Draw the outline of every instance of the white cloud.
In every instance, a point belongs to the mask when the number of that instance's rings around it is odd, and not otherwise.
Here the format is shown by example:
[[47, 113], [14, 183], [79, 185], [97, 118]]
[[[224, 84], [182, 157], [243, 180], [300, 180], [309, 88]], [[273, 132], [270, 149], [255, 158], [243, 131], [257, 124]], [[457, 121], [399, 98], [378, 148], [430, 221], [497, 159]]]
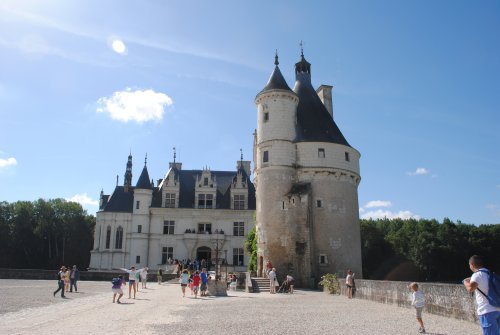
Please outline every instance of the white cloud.
[[16, 166], [17, 164], [17, 160], [13, 157], [9, 157], [11, 158], [3, 159], [0, 158], [0, 168], [6, 168], [10, 166]]
[[393, 212], [386, 210], [378, 209], [380, 210], [366, 212], [360, 217], [363, 219], [370, 219], [368, 218], [377, 219], [381, 219], [385, 218], [392, 219], [396, 218], [407, 219], [413, 218], [416, 219], [420, 219], [420, 216], [413, 213], [409, 211], [405, 211]]
[[485, 207], [493, 212], [493, 213], [496, 217], [500, 217], [500, 206], [496, 204], [489, 203], [488, 205], [487, 203]]
[[393, 204], [389, 201], [386, 201], [376, 200], [374, 201], [370, 201], [363, 207], [367, 208], [382, 207], [391, 207], [392, 205]]
[[110, 114], [112, 119], [118, 120], [123, 122], [134, 121], [141, 123], [149, 121], [160, 121], [163, 117], [165, 110], [165, 106], [169, 106], [173, 104], [172, 99], [166, 94], [159, 92], [157, 93], [150, 89], [146, 90], [138, 90], [132, 91], [132, 88], [128, 88], [124, 91], [115, 92], [111, 97], [103, 97], [98, 100], [98, 105], [97, 112], [105, 112]]
[[427, 168], [419, 167], [413, 172], [408, 172], [407, 174], [411, 176], [421, 175], [425, 175], [429, 174], [429, 170], [425, 169]]
[[82, 193], [84, 194], [77, 194], [70, 198], [65, 199], [68, 201], [80, 203], [83, 206], [89, 206], [87, 205], [94, 206], [98, 206], [98, 202], [97, 200], [93, 200], [89, 197], [88, 197], [87, 193]]

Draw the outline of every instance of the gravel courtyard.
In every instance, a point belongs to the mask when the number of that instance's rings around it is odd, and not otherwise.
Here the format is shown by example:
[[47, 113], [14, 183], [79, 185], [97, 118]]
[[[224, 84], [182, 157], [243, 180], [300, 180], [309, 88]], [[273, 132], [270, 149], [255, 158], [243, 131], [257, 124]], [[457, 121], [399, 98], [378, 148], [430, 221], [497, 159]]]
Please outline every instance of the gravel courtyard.
[[[14, 280], [0, 280], [0, 334], [52, 334], [56, 333], [85, 334], [122, 334], [132, 332], [136, 334], [285, 334], [419, 334], [413, 310], [356, 299], [350, 300], [341, 296], [330, 296], [321, 292], [299, 290], [293, 295], [259, 293], [229, 292], [229, 297], [206, 297], [195, 299], [188, 294], [183, 298], [178, 283], [165, 283], [160, 286], [155, 283], [148, 283], [148, 289], [139, 291], [136, 299], [127, 299], [128, 291], [123, 298], [123, 304], [112, 304], [111, 283], [101, 282], [79, 282], [79, 293], [67, 293], [67, 299], [51, 296], [56, 287], [56, 281]], [[428, 334], [465, 335], [481, 334], [480, 326], [472, 323], [423, 313]]]

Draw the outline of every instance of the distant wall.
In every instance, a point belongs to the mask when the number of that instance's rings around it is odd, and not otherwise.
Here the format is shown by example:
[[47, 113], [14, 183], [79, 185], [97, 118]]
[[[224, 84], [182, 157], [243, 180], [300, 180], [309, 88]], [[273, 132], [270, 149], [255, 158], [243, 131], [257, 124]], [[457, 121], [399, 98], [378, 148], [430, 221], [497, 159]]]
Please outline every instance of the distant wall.
[[[426, 305], [423, 312], [475, 322], [478, 321], [476, 313], [475, 300], [465, 289], [463, 285], [455, 284], [425, 283], [419, 283], [419, 289], [424, 293]], [[393, 304], [401, 307], [412, 308], [411, 303], [411, 293], [408, 288], [409, 282], [383, 281], [355, 279], [356, 289], [355, 298], [365, 299], [387, 304]], [[346, 294], [345, 279], [340, 279], [342, 294]]]
[[[0, 279], [21, 279], [44, 280], [56, 280], [56, 276], [58, 271], [57, 269], [52, 270], [32, 269], [4, 269], [0, 268]], [[80, 271], [80, 280], [87, 281], [109, 281], [113, 278], [119, 275], [127, 275], [125, 272], [117, 270], [115, 271]], [[148, 281], [157, 281], [156, 272], [150, 271], [148, 275]], [[169, 280], [175, 278], [175, 274], [169, 274], [163, 274], [163, 281]]]

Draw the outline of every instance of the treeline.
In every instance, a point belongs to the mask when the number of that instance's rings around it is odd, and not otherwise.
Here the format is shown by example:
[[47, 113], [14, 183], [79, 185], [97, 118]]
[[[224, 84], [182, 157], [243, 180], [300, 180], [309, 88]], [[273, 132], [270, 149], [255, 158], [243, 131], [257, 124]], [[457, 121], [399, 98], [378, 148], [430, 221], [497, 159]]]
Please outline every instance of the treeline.
[[455, 223], [446, 218], [441, 223], [436, 220], [417, 219], [394, 219], [360, 220], [362, 248], [363, 276], [369, 279], [410, 280], [446, 282], [458, 282], [471, 274], [468, 264], [468, 260], [471, 255], [477, 254], [483, 256], [488, 267], [495, 272], [500, 272], [500, 224], [475, 226], [470, 224], [464, 224], [459, 221]]
[[19, 268], [52, 269], [57, 268], [61, 265], [71, 266], [76, 265], [81, 269], [88, 267], [90, 259], [90, 251], [93, 246], [93, 235], [95, 224], [95, 217], [87, 214], [80, 204], [62, 199], [45, 200], [41, 199], [33, 202], [19, 201], [14, 203], [0, 202], [0, 267], [7, 268]]

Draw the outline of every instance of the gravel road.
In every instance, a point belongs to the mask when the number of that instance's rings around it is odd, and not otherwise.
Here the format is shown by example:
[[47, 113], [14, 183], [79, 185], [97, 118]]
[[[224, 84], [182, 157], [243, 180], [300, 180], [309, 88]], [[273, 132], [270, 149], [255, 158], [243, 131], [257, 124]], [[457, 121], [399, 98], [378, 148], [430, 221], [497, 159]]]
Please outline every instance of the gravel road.
[[[391, 335], [418, 334], [418, 327], [413, 310], [357, 299], [350, 300], [342, 296], [331, 296], [321, 292], [297, 290], [294, 295], [279, 294], [271, 295], [266, 293], [254, 294], [230, 291], [228, 297], [206, 297], [195, 299], [188, 294], [183, 298], [178, 283], [165, 283], [160, 286], [155, 283], [148, 283], [148, 289], [139, 291], [136, 299], [127, 299], [127, 294], [123, 297], [124, 304], [112, 304], [111, 283], [99, 282], [79, 282], [80, 293], [67, 293], [68, 298], [53, 297], [52, 293], [56, 287], [55, 281], [16, 280], [0, 280], [0, 334], [53, 334], [59, 332], [68, 332], [73, 335], [82, 334], [122, 334], [132, 332], [136, 334], [246, 334], [378, 334]], [[478, 324], [423, 313], [428, 334], [441, 335], [467, 335], [482, 334]]]

